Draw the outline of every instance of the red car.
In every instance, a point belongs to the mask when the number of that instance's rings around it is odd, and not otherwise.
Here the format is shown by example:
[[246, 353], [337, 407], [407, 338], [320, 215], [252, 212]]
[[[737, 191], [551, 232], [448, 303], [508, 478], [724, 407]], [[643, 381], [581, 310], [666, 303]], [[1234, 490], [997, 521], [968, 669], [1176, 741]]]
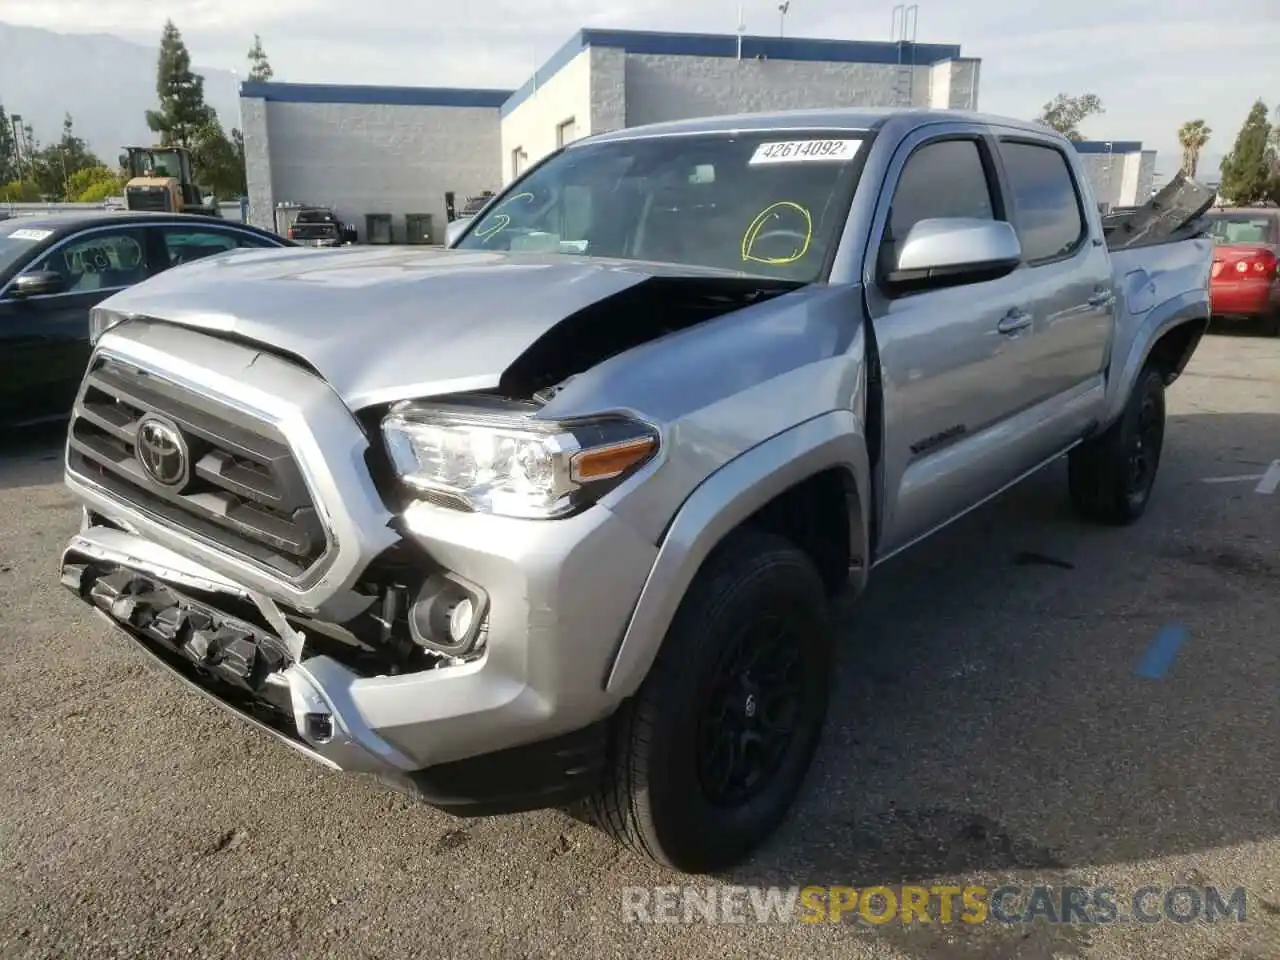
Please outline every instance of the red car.
[[1211, 307], [1214, 318], [1259, 320], [1265, 323], [1270, 333], [1280, 337], [1280, 275], [1277, 270], [1280, 251], [1280, 208], [1229, 208], [1209, 212], [1209, 232], [1216, 244], [1211, 275]]

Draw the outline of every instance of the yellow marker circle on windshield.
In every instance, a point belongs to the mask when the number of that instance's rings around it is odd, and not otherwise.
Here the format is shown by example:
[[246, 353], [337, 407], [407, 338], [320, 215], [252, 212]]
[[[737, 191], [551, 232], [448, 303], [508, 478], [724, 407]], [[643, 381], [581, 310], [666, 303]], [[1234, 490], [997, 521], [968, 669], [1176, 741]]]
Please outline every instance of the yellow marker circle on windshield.
[[[805, 256], [811, 244], [813, 227], [812, 218], [808, 210], [799, 204], [788, 201], [779, 201], [770, 205], [760, 212], [743, 235], [741, 253], [742, 261], [763, 263], [773, 265], [786, 265], [796, 262]], [[769, 217], [779, 215], [784, 209], [793, 211], [802, 217], [805, 225], [801, 243], [791, 255], [783, 257], [758, 257], [751, 252]], [[786, 232], [801, 234], [799, 230]]]
[[511, 222], [510, 215], [499, 213], [497, 211], [511, 203], [518, 201], [532, 202], [535, 198], [531, 192], [522, 192], [504, 200], [494, 211], [494, 222], [483, 229], [475, 232], [477, 239], [486, 240], [496, 235], [506, 228]]

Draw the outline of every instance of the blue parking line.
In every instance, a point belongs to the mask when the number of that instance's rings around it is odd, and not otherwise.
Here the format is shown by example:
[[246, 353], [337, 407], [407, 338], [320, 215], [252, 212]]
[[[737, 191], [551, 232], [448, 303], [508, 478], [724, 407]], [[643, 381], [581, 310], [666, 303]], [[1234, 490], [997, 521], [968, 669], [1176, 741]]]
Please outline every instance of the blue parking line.
[[1148, 679], [1162, 679], [1171, 667], [1180, 648], [1190, 633], [1185, 626], [1178, 624], [1171, 624], [1163, 627], [1146, 651], [1136, 671], [1138, 676]]

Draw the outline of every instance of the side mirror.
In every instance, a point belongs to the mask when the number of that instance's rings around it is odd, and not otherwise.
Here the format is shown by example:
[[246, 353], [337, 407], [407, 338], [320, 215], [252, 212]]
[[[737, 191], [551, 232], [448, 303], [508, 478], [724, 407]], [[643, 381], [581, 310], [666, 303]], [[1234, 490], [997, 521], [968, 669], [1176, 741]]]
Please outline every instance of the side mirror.
[[58, 271], [40, 270], [21, 274], [15, 280], [11, 289], [13, 296], [23, 298], [55, 294], [66, 292], [66, 280]]
[[912, 227], [898, 245], [897, 257], [886, 278], [891, 285], [908, 285], [912, 287], [944, 286], [997, 278], [1011, 272], [1021, 261], [1022, 251], [1015, 229], [1009, 222], [971, 218], [939, 218], [921, 220]]
[[459, 238], [474, 217], [463, 217], [449, 222], [446, 227], [445, 242], [445, 247], [452, 247]]

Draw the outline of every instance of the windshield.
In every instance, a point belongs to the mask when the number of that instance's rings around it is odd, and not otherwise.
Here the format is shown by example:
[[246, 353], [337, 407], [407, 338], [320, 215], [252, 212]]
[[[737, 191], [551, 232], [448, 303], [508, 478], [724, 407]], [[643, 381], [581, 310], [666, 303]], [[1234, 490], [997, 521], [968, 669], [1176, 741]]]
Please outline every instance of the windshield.
[[139, 151], [135, 156], [133, 163], [135, 169], [138, 174], [147, 176], [181, 178], [180, 162], [178, 156], [174, 153]]
[[819, 279], [844, 225], [857, 176], [862, 136], [845, 132], [768, 133], [673, 136], [589, 144], [568, 149], [538, 167], [476, 221], [457, 249], [553, 252], [724, 269], [747, 274], [808, 282]]
[[1208, 233], [1218, 244], [1272, 244], [1277, 242], [1275, 231], [1276, 218], [1264, 214], [1215, 215], [1209, 219]]

